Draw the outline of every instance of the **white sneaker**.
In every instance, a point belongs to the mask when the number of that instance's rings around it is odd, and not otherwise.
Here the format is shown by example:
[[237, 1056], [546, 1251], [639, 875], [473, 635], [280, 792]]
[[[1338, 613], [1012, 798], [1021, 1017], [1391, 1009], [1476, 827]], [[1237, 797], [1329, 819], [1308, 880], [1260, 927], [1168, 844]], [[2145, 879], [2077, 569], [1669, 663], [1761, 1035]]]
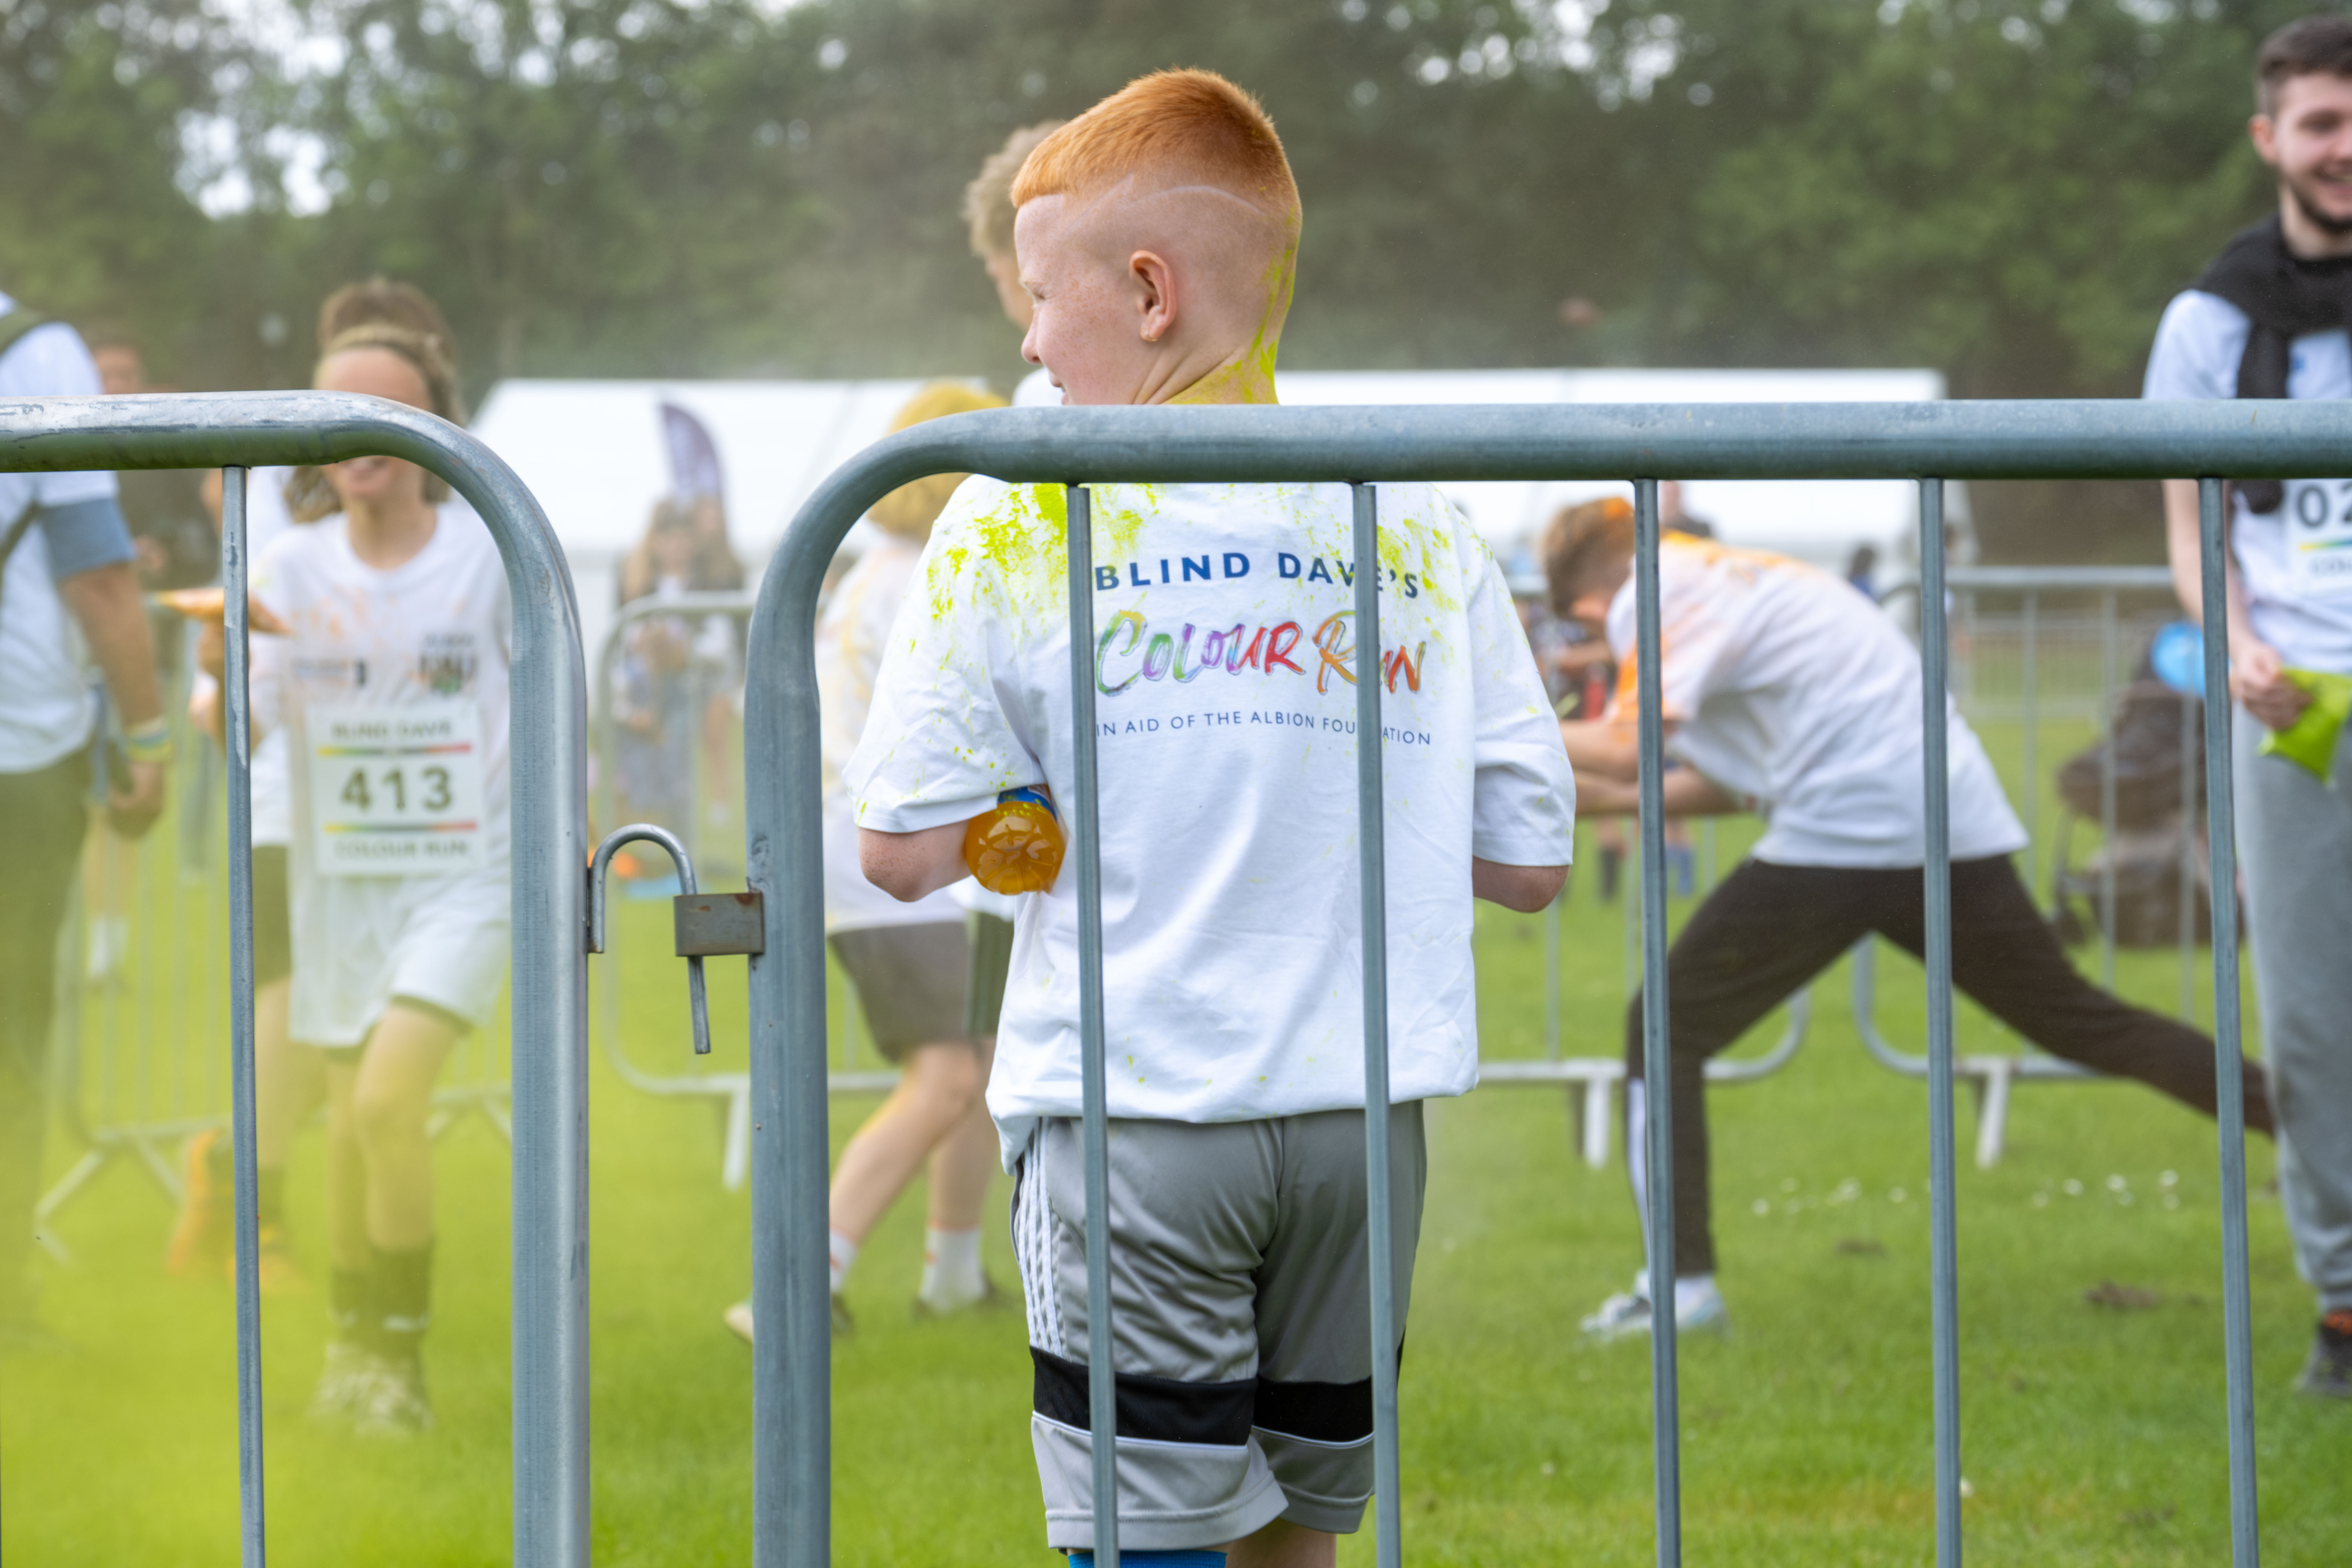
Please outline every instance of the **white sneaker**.
[[335, 1339], [326, 1345], [325, 1363], [307, 1415], [312, 1423], [335, 1426], [355, 1419], [365, 1406], [373, 1392], [377, 1373], [377, 1357], [360, 1345]]
[[431, 1431], [436, 1423], [426, 1392], [421, 1361], [376, 1358], [376, 1370], [368, 1388], [366, 1398], [357, 1412], [352, 1432], [359, 1437], [375, 1439], [405, 1439]]
[[[1580, 1321], [1583, 1333], [1604, 1342], [1651, 1332], [1654, 1308], [1647, 1292], [1645, 1277], [1636, 1276], [1633, 1291], [1610, 1296], [1596, 1311]], [[1678, 1334], [1705, 1331], [1721, 1334], [1729, 1332], [1728, 1311], [1712, 1278], [1675, 1282], [1675, 1326]]]

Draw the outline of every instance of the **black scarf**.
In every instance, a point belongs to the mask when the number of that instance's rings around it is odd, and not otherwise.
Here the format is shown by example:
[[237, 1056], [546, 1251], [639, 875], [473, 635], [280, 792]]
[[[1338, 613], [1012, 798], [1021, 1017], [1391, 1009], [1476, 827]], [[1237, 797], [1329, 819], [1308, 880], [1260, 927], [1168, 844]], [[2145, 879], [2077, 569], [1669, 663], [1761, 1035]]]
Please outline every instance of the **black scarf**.
[[[2352, 257], [2306, 259], [2294, 257], [2286, 249], [2279, 216], [2275, 213], [2234, 237], [2192, 287], [2230, 302], [2249, 316], [2250, 329], [2237, 373], [2236, 395], [2241, 398], [2286, 398], [2293, 338], [2307, 333], [2352, 329]], [[2284, 497], [2281, 480], [2236, 480], [2236, 488], [2252, 512], [2276, 512]]]

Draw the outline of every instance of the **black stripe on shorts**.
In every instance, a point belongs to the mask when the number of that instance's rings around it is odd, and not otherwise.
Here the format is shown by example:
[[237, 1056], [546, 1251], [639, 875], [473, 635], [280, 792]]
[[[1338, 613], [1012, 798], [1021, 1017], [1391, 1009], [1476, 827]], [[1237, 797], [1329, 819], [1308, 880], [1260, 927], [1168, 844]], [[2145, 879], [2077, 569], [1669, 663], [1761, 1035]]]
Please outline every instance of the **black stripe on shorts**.
[[[1262, 1384], [1254, 1379], [1218, 1383], [1194, 1383], [1137, 1373], [1116, 1374], [1117, 1426], [1119, 1436], [1236, 1447], [1248, 1440]], [[1087, 1366], [1031, 1346], [1034, 1367], [1034, 1406], [1039, 1415], [1080, 1431], [1091, 1431]], [[1369, 1383], [1364, 1395], [1365, 1430], [1370, 1431]]]
[[1257, 1381], [1254, 1426], [1269, 1432], [1321, 1443], [1347, 1444], [1370, 1437], [1374, 1428], [1371, 1379], [1345, 1384]]

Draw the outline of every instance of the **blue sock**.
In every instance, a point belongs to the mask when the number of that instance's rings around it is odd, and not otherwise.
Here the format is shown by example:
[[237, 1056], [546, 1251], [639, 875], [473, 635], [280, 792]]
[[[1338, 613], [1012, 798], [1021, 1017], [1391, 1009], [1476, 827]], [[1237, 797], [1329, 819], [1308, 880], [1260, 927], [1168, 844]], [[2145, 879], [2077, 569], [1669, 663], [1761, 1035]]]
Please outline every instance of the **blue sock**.
[[[1228, 1557], [1224, 1552], [1202, 1549], [1174, 1551], [1120, 1551], [1119, 1558], [1122, 1568], [1131, 1564], [1136, 1568], [1224, 1568]], [[1067, 1558], [1069, 1568], [1092, 1568], [1096, 1559], [1091, 1550], [1069, 1552]]]

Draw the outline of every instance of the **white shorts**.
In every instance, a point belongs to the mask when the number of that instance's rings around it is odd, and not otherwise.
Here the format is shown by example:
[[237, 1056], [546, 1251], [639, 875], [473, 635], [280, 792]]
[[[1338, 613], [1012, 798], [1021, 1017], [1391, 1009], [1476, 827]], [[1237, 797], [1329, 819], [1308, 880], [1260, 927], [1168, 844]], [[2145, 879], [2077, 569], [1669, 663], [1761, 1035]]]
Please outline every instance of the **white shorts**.
[[509, 869], [505, 867], [461, 878], [388, 879], [297, 876], [292, 891], [292, 984], [289, 1033], [297, 1041], [323, 1048], [361, 1046], [395, 996], [418, 1000], [476, 1027], [488, 1021], [508, 980], [510, 962], [510, 891]]

